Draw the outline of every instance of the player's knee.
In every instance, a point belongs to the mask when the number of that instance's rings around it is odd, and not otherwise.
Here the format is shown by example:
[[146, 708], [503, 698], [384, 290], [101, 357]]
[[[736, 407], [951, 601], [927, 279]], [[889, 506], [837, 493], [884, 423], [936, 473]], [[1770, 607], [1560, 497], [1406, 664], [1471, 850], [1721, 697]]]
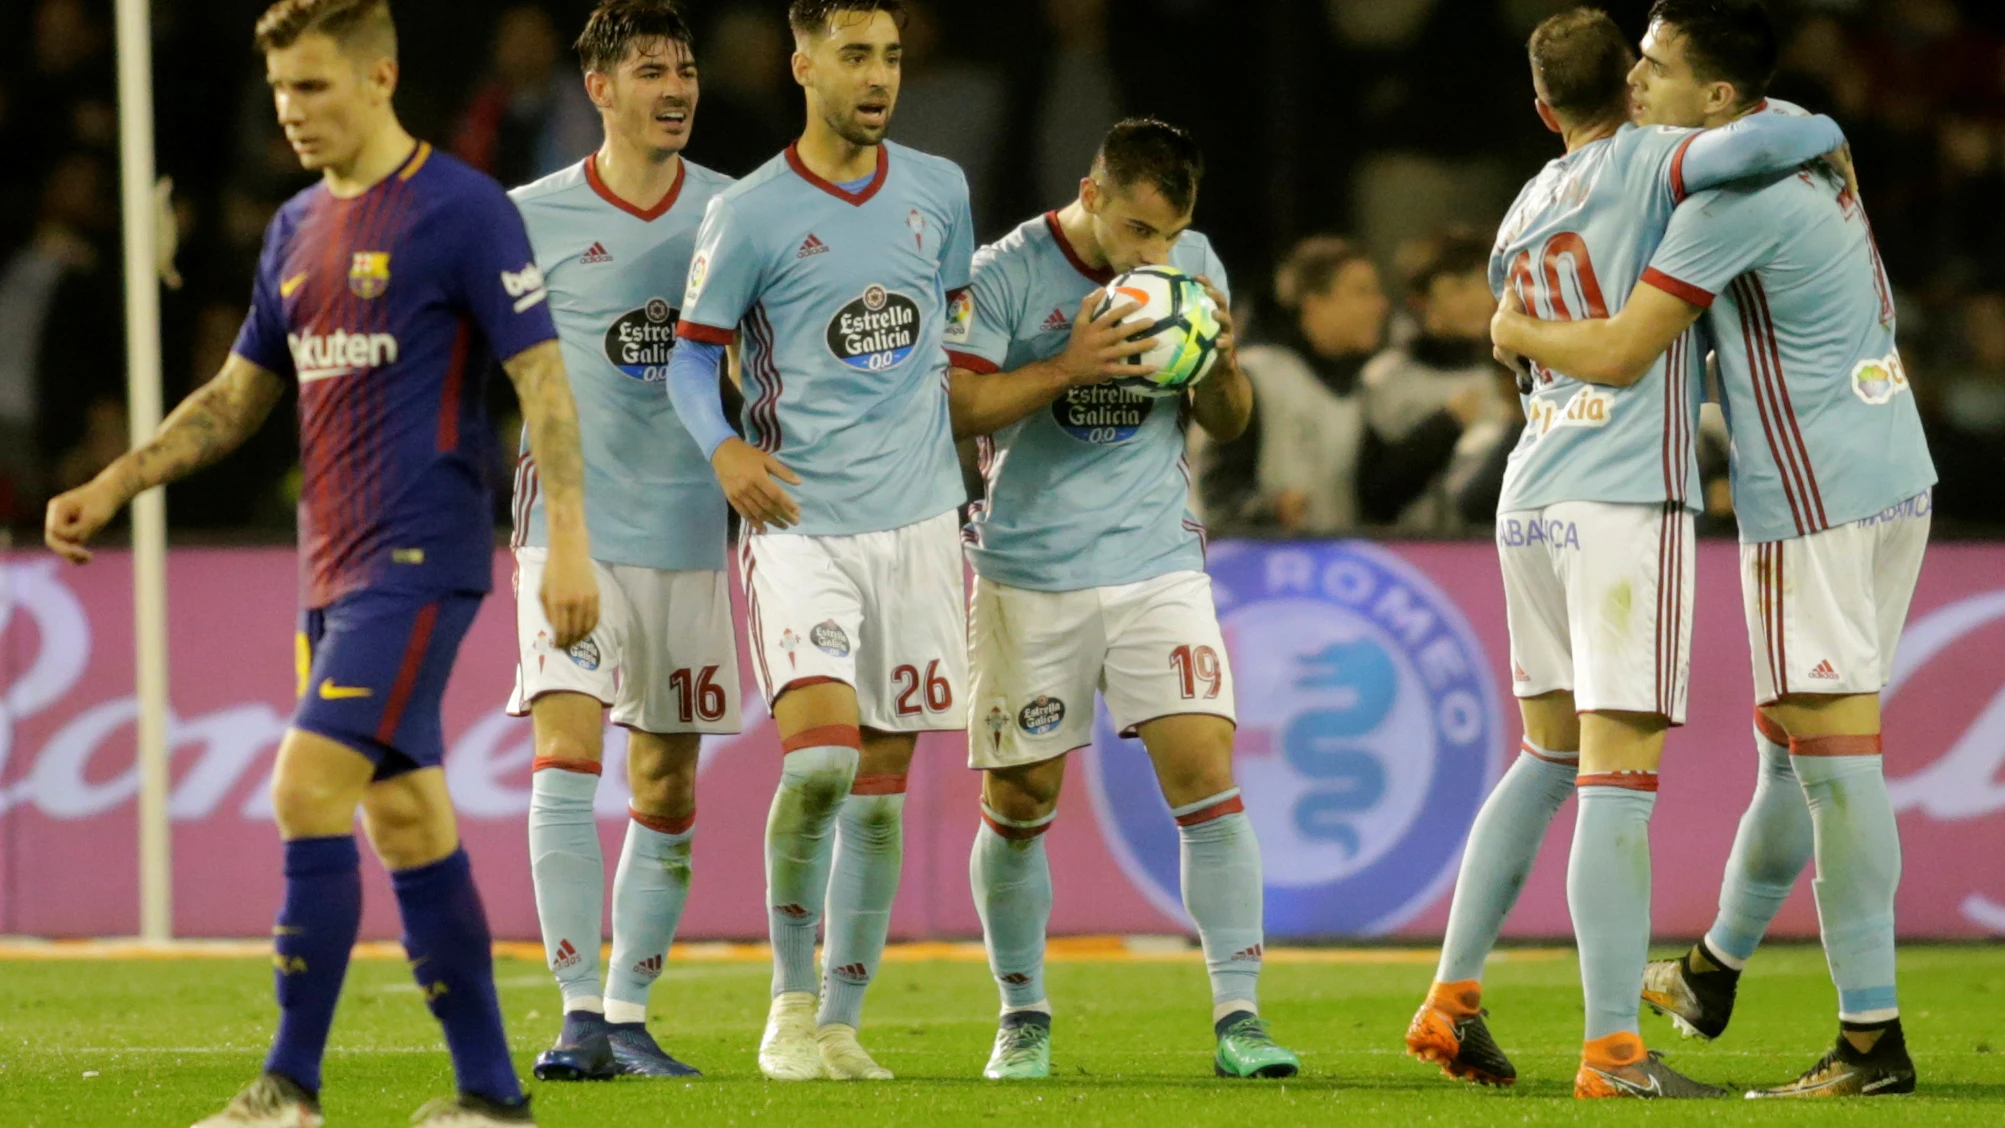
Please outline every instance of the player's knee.
[[856, 749], [836, 746], [802, 747], [785, 754], [782, 769], [783, 786], [797, 794], [803, 810], [812, 815], [825, 814], [835, 809], [849, 793], [857, 773], [858, 755]]
[[458, 846], [456, 824], [449, 804], [441, 802], [425, 788], [403, 785], [399, 779], [374, 785], [364, 800], [364, 825], [371, 844], [387, 869], [395, 871], [426, 865], [450, 855]]
[[354, 797], [341, 788], [303, 773], [282, 771], [274, 774], [270, 789], [274, 817], [283, 837], [290, 839], [333, 836], [349, 833], [354, 817]]
[[983, 802], [996, 814], [1016, 822], [1034, 822], [1048, 817], [1055, 811], [1062, 783], [1062, 772], [1041, 764], [1022, 770], [996, 770], [986, 773], [983, 791]]
[[693, 734], [665, 736], [635, 732], [629, 739], [627, 760], [629, 786], [634, 809], [652, 817], [676, 821], [686, 818], [694, 809], [700, 738]]

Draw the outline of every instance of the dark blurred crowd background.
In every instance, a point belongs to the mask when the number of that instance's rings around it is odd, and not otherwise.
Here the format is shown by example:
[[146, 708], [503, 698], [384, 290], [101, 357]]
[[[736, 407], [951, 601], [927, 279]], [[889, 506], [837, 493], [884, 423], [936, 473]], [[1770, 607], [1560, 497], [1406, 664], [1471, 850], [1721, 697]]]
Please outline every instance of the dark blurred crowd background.
[[[1486, 535], [1503, 457], [1522, 420], [1508, 381], [1488, 358], [1485, 260], [1494, 227], [1521, 183], [1561, 149], [1535, 118], [1522, 44], [1531, 27], [1569, 0], [911, 0], [907, 66], [892, 137], [962, 164], [984, 240], [1070, 199], [1104, 129], [1123, 115], [1149, 113], [1191, 128], [1210, 160], [1197, 217], [1230, 268], [1262, 409], [1246, 439], [1196, 453], [1206, 519], [1225, 532], [1310, 535], [1386, 530], [1408, 535]], [[2005, 3], [1982, 0], [1775, 0], [1787, 47], [1775, 94], [1835, 115], [1850, 134], [1883, 257], [1898, 290], [1901, 342], [1941, 472], [1936, 527], [1949, 535], [2005, 532]], [[14, 0], [0, 7], [0, 515], [32, 541], [45, 497], [87, 478], [126, 446], [115, 86], [110, 0]], [[220, 366], [243, 314], [262, 228], [278, 204], [307, 183], [278, 131], [249, 34], [261, 0], [153, 0], [159, 165], [172, 180], [183, 286], [164, 295], [165, 374], [170, 405]], [[590, 0], [395, 0], [404, 68], [398, 109], [412, 129], [513, 186], [577, 161], [596, 146], [599, 128], [569, 49]], [[689, 0], [703, 76], [691, 158], [734, 175], [755, 169], [796, 135], [803, 109], [789, 72], [783, 0]], [[298, 479], [290, 402], [244, 451], [169, 491], [176, 539], [280, 539], [290, 534]], [[1723, 439], [1706, 451], [1715, 532], [1732, 529], [1720, 484]], [[1640, 38], [1648, 0], [1610, 0], [1611, 14]], [[516, 442], [505, 383], [491, 397], [502, 449]]]

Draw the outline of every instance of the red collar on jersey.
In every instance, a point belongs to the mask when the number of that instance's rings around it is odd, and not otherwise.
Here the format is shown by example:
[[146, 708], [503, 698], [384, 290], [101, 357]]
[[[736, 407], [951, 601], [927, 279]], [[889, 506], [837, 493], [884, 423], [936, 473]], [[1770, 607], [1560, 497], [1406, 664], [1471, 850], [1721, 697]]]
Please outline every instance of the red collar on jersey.
[[1050, 211], [1045, 214], [1045, 220], [1053, 239], [1070, 264], [1081, 274], [1098, 285], [1105, 285], [1113, 280], [1115, 273], [1110, 270], [1093, 268], [1080, 258], [1066, 236], [1060, 224], [1057, 212]]
[[677, 200], [686, 178], [687, 160], [678, 160], [678, 171], [672, 186], [660, 201], [651, 208], [644, 210], [623, 199], [610, 190], [601, 179], [596, 168], [596, 152], [584, 160], [584, 174], [589, 185], [602, 199], [616, 207], [644, 221], [653, 221], [669, 211]]
[[878, 164], [872, 179], [861, 191], [852, 193], [814, 173], [799, 156], [797, 142], [789, 145], [785, 153], [786, 159], [795, 173], [814, 186], [854, 206], [860, 206], [872, 198], [881, 188], [887, 179], [890, 161], [889, 149], [880, 143], [878, 147]]

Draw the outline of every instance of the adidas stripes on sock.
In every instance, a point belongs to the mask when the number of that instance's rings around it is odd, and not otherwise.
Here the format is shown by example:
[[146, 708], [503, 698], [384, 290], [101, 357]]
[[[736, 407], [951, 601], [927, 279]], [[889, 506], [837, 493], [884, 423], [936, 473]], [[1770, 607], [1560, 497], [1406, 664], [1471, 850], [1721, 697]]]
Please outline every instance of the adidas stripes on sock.
[[1038, 1010], [1050, 1013], [1044, 979], [1046, 940], [1053, 899], [1051, 875], [1043, 837], [1057, 815], [1055, 811], [1038, 820], [1018, 821], [999, 815], [983, 803], [983, 822], [978, 830], [970, 857], [970, 885], [981, 921], [990, 967], [1000, 992], [1003, 1011]]
[[605, 992], [605, 1008], [608, 1021], [619, 1023], [645, 1022], [649, 990], [663, 971], [690, 888], [694, 811], [679, 820], [661, 819], [632, 810], [614, 882], [612, 908], [613, 942]]
[[1436, 977], [1439, 984], [1481, 980], [1486, 959], [1520, 893], [1556, 811], [1573, 792], [1579, 751], [1548, 751], [1524, 739], [1520, 754], [1481, 806], [1465, 843]]
[[1568, 870], [1568, 901], [1578, 947], [1586, 1011], [1585, 1041], [1592, 1043], [1617, 1034], [1637, 1035], [1641, 985], [1650, 939], [1651, 862], [1649, 848], [1649, 821], [1656, 799], [1657, 773], [1633, 771], [1579, 775], [1577, 783], [1578, 813]]
[[907, 781], [904, 775], [857, 776], [838, 816], [832, 872], [828, 892], [823, 994], [818, 1023], [859, 1026], [865, 992], [881, 960], [902, 866], [902, 817]]
[[1792, 763], [1787, 733], [1757, 710], [1753, 729], [1759, 756], [1759, 773], [1753, 797], [1739, 824], [1722, 883], [1717, 918], [1705, 936], [1707, 946], [1727, 966], [1737, 971], [1753, 954], [1813, 854], [1813, 835], [1810, 813]]
[[528, 829], [533, 888], [547, 962], [559, 982], [565, 1011], [602, 1011], [600, 972], [604, 877], [602, 853], [593, 805], [602, 766], [595, 761], [539, 758], [534, 762]]
[[775, 963], [771, 994], [817, 991], [813, 950], [827, 892], [835, 824], [843, 802], [853, 784], [860, 757], [860, 731], [856, 726], [834, 725], [810, 729], [783, 743], [785, 750], [781, 777], [769, 814], [764, 845], [769, 927]]
[[1254, 832], [1237, 787], [1171, 810], [1179, 826], [1183, 903], [1198, 929], [1212, 988], [1215, 1020], [1239, 1010], [1257, 1012], [1257, 989], [1264, 953], [1262, 864]]
[[1814, 830], [1816, 873], [1814, 885], [1821, 933], [1832, 978], [1839, 990], [1840, 1020], [1857, 1023], [1885, 1021], [1898, 1015], [1895, 973], [1894, 901], [1900, 873], [1901, 855], [1897, 825], [1883, 773], [1879, 735], [1796, 738], [1790, 744], [1794, 766], [1806, 798]]

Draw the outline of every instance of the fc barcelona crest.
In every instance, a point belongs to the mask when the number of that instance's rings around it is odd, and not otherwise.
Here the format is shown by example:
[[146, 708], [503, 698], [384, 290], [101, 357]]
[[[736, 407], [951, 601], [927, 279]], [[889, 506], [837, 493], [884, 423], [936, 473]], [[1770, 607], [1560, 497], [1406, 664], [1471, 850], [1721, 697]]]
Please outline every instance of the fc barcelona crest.
[[348, 277], [349, 288], [354, 295], [364, 300], [376, 298], [386, 291], [390, 278], [390, 256], [388, 252], [356, 252], [353, 256]]

